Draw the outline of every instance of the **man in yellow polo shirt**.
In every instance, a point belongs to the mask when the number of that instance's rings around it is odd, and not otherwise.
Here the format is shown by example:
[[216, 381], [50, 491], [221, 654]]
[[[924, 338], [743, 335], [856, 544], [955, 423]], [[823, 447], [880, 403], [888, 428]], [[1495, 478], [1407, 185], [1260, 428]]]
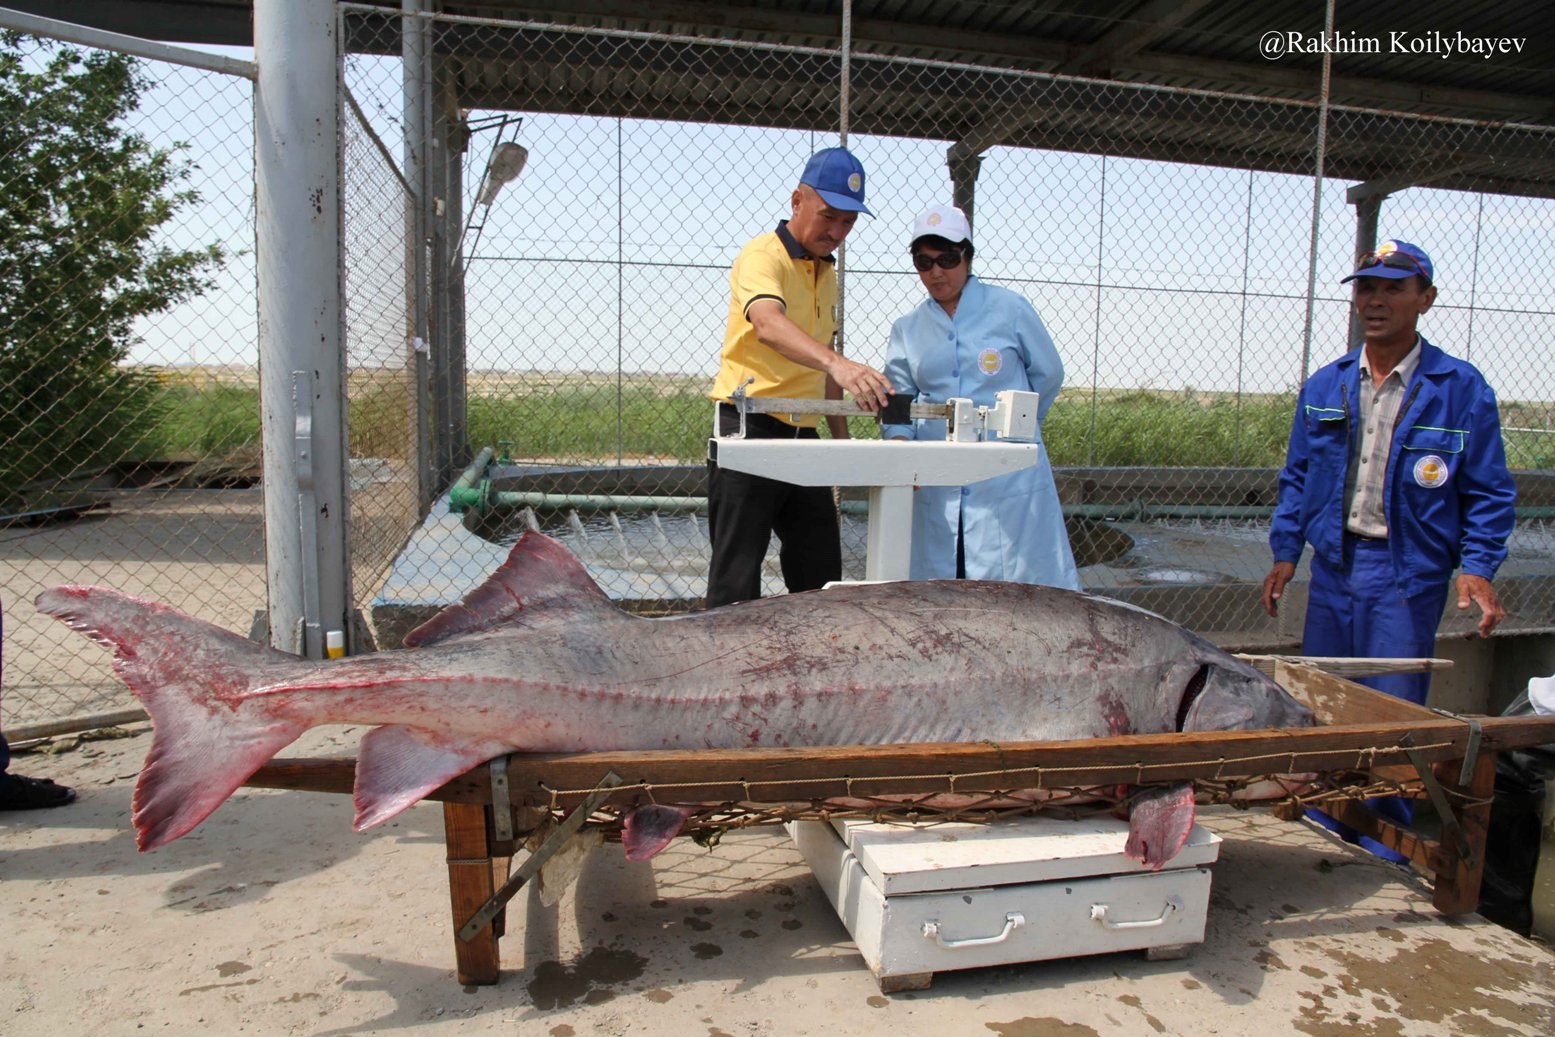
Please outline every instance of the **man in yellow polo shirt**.
[[[845, 358], [832, 347], [837, 325], [837, 284], [834, 253], [865, 208], [865, 173], [855, 155], [840, 146], [813, 154], [791, 196], [791, 218], [745, 245], [730, 272], [731, 298], [720, 368], [710, 395], [716, 402], [715, 431], [720, 437], [739, 433], [738, 411], [724, 401], [749, 380], [747, 395], [780, 398], [841, 399], [843, 390], [850, 392], [862, 411], [875, 411], [887, 401], [892, 387], [881, 372]], [[761, 597], [761, 566], [773, 532], [779, 537], [781, 570], [789, 592], [816, 589], [842, 575], [837, 511], [828, 488], [799, 486], [721, 468], [710, 458], [708, 500], [712, 551], [706, 598], [708, 608]], [[746, 416], [745, 435], [752, 438], [817, 438], [816, 416], [752, 415]], [[832, 438], [848, 438], [845, 417], [828, 416]]]

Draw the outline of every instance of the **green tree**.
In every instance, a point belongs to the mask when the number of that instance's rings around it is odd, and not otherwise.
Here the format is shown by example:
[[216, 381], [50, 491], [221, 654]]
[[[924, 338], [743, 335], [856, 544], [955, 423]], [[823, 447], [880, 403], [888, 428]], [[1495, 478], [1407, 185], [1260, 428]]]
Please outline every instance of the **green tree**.
[[178, 251], [161, 242], [160, 228], [198, 197], [187, 185], [190, 167], [174, 150], [156, 148], [124, 124], [150, 83], [140, 61], [117, 53], [78, 50], [4, 32], [0, 37], [0, 448], [0, 503], [12, 506], [67, 475], [98, 472], [114, 461], [134, 456], [138, 439], [154, 427], [161, 395], [153, 378], [124, 364], [134, 340], [133, 322], [203, 292], [225, 258], [220, 246]]

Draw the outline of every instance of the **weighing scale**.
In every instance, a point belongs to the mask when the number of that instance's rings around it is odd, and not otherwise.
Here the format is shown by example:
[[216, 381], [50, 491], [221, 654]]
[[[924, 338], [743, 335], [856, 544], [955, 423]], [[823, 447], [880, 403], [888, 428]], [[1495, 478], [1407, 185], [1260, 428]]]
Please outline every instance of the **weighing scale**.
[[[855, 821], [796, 821], [786, 825], [884, 992], [927, 988], [938, 971], [1142, 949], [1153, 959], [1180, 957], [1204, 938], [1210, 887], [1208, 865], [1217, 858], [1220, 838], [1195, 825], [1183, 850], [1158, 872], [1148, 870], [1123, 854], [1129, 824], [1107, 816], [1077, 820], [1027, 816], [982, 824], [909, 825]], [[880, 419], [885, 424], [924, 418], [947, 420], [945, 441], [776, 440], [717, 437], [709, 452], [721, 467], [807, 486], [865, 486], [870, 490], [865, 580], [906, 580], [910, 572], [913, 487], [965, 485], [1029, 467], [1039, 460], [1037, 393], [1005, 391], [990, 409], [961, 398], [935, 405], [894, 399]], [[746, 397], [742, 387], [731, 400], [743, 420], [751, 413], [860, 415], [854, 402]]]
[[[995, 408], [975, 406], [970, 399], [955, 399], [943, 404], [910, 404], [895, 397], [881, 419], [889, 424], [922, 417], [947, 420], [947, 438], [943, 441], [804, 440], [716, 437], [710, 441], [710, 456], [720, 467], [804, 486], [860, 486], [869, 488], [865, 579], [869, 581], [908, 580], [911, 554], [913, 486], [966, 485], [1030, 467], [1041, 457], [1037, 430], [1038, 394], [1011, 390], [997, 393]], [[729, 401], [740, 412], [742, 433], [746, 415], [753, 413], [819, 414], [865, 416], [853, 402], [747, 397], [742, 386]]]

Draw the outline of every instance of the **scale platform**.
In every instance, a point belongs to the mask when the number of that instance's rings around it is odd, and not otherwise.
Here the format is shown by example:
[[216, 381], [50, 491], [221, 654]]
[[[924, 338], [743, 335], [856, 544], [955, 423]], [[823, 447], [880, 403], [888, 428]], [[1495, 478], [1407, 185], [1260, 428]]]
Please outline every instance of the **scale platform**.
[[794, 440], [718, 438], [712, 441], [720, 467], [804, 486], [869, 486], [869, 510], [865, 580], [907, 580], [910, 568], [912, 525], [912, 494], [914, 486], [963, 485], [1018, 471], [1036, 464], [1042, 448], [1036, 443], [1000, 442], [891, 442], [848, 440]]
[[1142, 949], [1153, 959], [1179, 958], [1204, 939], [1210, 888], [1209, 865], [1218, 857], [1220, 837], [1196, 825], [1182, 851], [1161, 870], [1152, 872], [1124, 855], [1128, 823], [1109, 817], [1069, 819], [1030, 817], [980, 824], [897, 825], [857, 821], [798, 821], [786, 826], [885, 993], [928, 988], [935, 972]]

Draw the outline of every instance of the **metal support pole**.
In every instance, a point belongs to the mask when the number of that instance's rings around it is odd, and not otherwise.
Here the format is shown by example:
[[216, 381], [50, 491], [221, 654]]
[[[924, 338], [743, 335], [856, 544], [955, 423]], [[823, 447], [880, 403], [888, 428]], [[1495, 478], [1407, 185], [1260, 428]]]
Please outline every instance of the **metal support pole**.
[[429, 22], [417, 16], [422, 8], [422, 0], [402, 0], [402, 110], [404, 169], [411, 190], [407, 274], [409, 280], [407, 295], [410, 308], [411, 359], [416, 375], [415, 433], [422, 509], [427, 510], [442, 487], [434, 441], [430, 360], [433, 333], [430, 322], [428, 251], [430, 210], [426, 150], [430, 135], [427, 127], [429, 106], [426, 80]]
[[846, 148], [848, 141], [849, 128], [851, 81], [852, 5], [852, 0], [843, 0], [840, 38], [839, 121], [839, 144]]
[[[840, 32], [841, 42], [839, 81], [839, 146], [848, 146], [851, 93], [852, 0], [843, 0]], [[845, 241], [837, 248], [835, 268], [837, 280], [836, 328], [833, 346], [835, 352], [846, 355], [846, 293], [847, 257]], [[834, 499], [839, 498], [839, 491], [834, 487]]]
[[981, 155], [958, 155], [953, 146], [947, 156], [947, 165], [952, 183], [952, 203], [965, 214], [970, 229], [974, 223], [975, 196], [976, 182], [980, 171]]
[[[1304, 384], [1310, 372], [1315, 301], [1316, 272], [1320, 230], [1322, 190], [1325, 177], [1328, 111], [1331, 81], [1331, 53], [1323, 54], [1313, 181], [1313, 194], [1307, 291], [1300, 373], [1298, 384]], [[1335, 10], [1335, 0], [1328, 0], [1326, 7], [1324, 39], [1332, 38]]]
[[346, 530], [346, 481], [341, 263], [342, 250], [336, 12], [331, 0], [255, 4], [254, 33], [257, 74], [255, 98], [258, 325], [269, 620], [272, 645], [312, 658], [323, 659], [327, 632], [350, 630]]
[[433, 354], [440, 452], [439, 486], [447, 485], [470, 460], [467, 413], [467, 367], [464, 310], [464, 274], [460, 240], [464, 224], [463, 201], [463, 159], [468, 135], [448, 73], [435, 51], [429, 52], [431, 83], [431, 146], [429, 154], [432, 187], [431, 278], [435, 349]]
[[[1379, 193], [1354, 199], [1356, 214], [1356, 233], [1355, 256], [1359, 256], [1373, 250], [1376, 246], [1381, 207], [1387, 193]], [[1349, 345], [1351, 349], [1359, 348], [1363, 340], [1363, 332], [1359, 317], [1351, 306], [1349, 329]]]
[[257, 75], [253, 62], [95, 28], [73, 22], [40, 16], [0, 6], [0, 28], [90, 47], [116, 51], [140, 57], [251, 79]]

